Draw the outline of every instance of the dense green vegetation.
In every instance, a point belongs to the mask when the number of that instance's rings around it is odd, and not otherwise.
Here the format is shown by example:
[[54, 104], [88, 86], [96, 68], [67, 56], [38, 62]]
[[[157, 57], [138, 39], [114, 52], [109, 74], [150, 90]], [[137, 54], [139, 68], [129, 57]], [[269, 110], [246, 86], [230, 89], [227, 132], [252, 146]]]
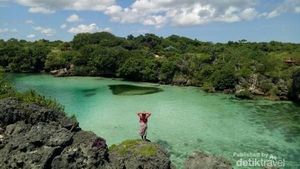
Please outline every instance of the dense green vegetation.
[[204, 42], [174, 35], [165, 38], [159, 37], [153, 34], [146, 34], [135, 37], [131, 35], [125, 38], [115, 36], [106, 32], [100, 32], [98, 33], [84, 33], [76, 35], [71, 42], [53, 41], [41, 40], [33, 42], [29, 42], [22, 40], [11, 39], [6, 41], [0, 39], [0, 66], [4, 67], [6, 71], [13, 72], [33, 72], [50, 71], [65, 68], [68, 70], [68, 75], [80, 75], [118, 77], [124, 78], [128, 80], [156, 82], [168, 84], [176, 84], [200, 86], [207, 91], [211, 91], [242, 92], [248, 94], [268, 96], [273, 99], [286, 99], [289, 92], [292, 92], [293, 73], [299, 68], [300, 60], [300, 45], [298, 44], [276, 42], [274, 41], [267, 43], [263, 42], [259, 43], [249, 42], [242, 40], [237, 42], [219, 43]]
[[16, 99], [25, 103], [33, 103], [42, 106], [50, 108], [56, 111], [61, 111], [61, 113], [64, 109], [64, 107], [54, 100], [50, 99], [40, 95], [34, 91], [32, 90], [21, 93], [22, 92], [17, 92], [11, 84], [5, 80], [5, 77], [0, 67], [0, 99], [11, 97]]

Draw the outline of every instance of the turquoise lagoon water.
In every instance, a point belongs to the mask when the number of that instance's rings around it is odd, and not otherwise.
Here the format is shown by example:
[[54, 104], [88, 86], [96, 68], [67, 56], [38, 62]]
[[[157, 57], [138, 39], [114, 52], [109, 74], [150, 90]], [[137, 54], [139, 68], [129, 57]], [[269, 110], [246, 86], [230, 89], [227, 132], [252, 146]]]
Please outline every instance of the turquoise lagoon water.
[[[277, 156], [277, 160], [285, 160], [285, 168], [300, 168], [300, 107], [290, 102], [276, 102], [261, 100], [257, 101], [245, 101], [236, 99], [231, 95], [206, 93], [195, 87], [180, 87], [147, 83], [136, 83], [97, 77], [72, 77], [56, 78], [49, 75], [39, 74], [12, 74], [8, 77], [20, 91], [34, 89], [43, 95], [57, 99], [63, 105], [69, 116], [75, 114], [83, 130], [89, 130], [106, 139], [108, 145], [117, 144], [127, 139], [138, 139], [138, 120], [135, 112], [146, 110], [153, 113], [149, 122], [148, 138], [152, 141], [162, 145], [170, 152], [172, 161], [178, 168], [182, 168], [184, 161], [188, 155], [197, 150], [226, 157], [238, 168], [252, 168], [250, 167], [238, 167], [236, 162], [240, 159], [242, 154], [247, 155], [242, 159], [247, 159], [254, 154], [261, 153]], [[158, 92], [151, 92], [144, 94], [130, 95], [131, 91], [122, 93], [118, 87], [113, 93], [112, 86], [129, 86], [133, 85], [144, 87], [159, 88]], [[257, 154], [257, 159], [261, 159]]]

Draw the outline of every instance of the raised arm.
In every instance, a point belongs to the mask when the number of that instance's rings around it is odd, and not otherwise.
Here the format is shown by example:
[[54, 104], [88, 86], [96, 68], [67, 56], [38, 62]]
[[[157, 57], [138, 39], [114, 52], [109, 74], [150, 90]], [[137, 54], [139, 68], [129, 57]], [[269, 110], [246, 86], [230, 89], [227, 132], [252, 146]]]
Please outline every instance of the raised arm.
[[141, 114], [140, 112], [136, 114], [139, 116], [140, 118], [142, 113]]
[[146, 113], [146, 118], [149, 118], [151, 115], [151, 113]]

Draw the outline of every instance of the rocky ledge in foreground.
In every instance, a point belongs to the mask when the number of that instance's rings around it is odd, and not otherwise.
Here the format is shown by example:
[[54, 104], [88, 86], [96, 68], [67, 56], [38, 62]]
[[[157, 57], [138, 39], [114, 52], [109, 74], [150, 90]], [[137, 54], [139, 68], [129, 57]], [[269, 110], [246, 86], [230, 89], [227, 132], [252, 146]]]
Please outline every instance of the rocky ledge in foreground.
[[76, 120], [65, 116], [64, 112], [58, 112], [32, 104], [24, 103], [11, 98], [0, 100], [0, 169], [20, 168], [31, 169], [54, 169], [69, 168], [73, 169], [77, 168], [100, 169], [167, 169], [171, 168], [171, 163], [168, 154], [160, 147], [156, 144], [137, 140], [126, 141], [117, 146], [113, 146], [108, 150], [105, 140], [91, 132], [81, 130]]
[[139, 140], [127, 140], [118, 145], [112, 145], [109, 149], [109, 156], [111, 161], [110, 166], [110, 167], [115, 168], [119, 167], [120, 168], [129, 168], [127, 169], [135, 168], [139, 168], [137, 169], [144, 168], [170, 168], [170, 160], [167, 158], [168, 156], [167, 152], [160, 148], [157, 144], [143, 141]]

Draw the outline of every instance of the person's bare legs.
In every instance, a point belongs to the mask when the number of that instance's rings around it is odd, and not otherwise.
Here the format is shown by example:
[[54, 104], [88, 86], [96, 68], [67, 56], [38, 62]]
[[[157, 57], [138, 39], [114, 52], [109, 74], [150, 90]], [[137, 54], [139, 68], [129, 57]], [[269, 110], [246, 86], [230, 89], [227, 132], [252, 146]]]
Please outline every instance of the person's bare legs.
[[143, 140], [147, 140], [147, 137], [146, 139], [147, 135], [147, 130], [146, 130], [143, 136]]

